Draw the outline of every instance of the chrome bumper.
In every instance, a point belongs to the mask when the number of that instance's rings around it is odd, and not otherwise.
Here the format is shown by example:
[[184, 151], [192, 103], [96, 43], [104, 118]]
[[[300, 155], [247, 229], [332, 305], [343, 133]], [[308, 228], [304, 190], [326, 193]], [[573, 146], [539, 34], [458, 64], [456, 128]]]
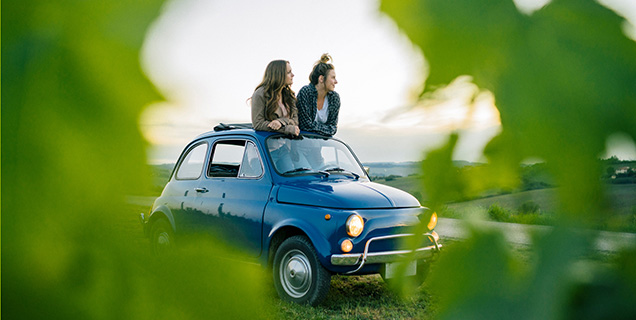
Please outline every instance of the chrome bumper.
[[144, 235], [144, 236], [148, 237], [148, 231], [147, 224], [145, 220], [145, 215], [144, 213], [140, 213], [139, 220], [140, 224], [141, 224]]
[[331, 261], [332, 265], [343, 266], [358, 266], [355, 270], [347, 272], [347, 274], [354, 273], [361, 269], [366, 264], [371, 264], [393, 262], [409, 257], [418, 260], [432, 257], [439, 252], [442, 245], [438, 243], [439, 236], [434, 232], [423, 234], [433, 242], [433, 245], [412, 250], [402, 250], [368, 253], [369, 245], [374, 241], [414, 236], [414, 234], [402, 234], [383, 236], [371, 238], [366, 242], [364, 252], [355, 254], [335, 254], [331, 256]]

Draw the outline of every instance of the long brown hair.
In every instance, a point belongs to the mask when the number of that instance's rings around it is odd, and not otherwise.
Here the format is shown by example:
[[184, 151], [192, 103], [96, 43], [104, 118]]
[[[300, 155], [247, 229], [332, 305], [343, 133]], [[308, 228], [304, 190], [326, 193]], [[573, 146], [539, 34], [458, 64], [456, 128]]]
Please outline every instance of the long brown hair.
[[267, 100], [265, 112], [267, 120], [275, 120], [275, 113], [278, 108], [277, 100], [282, 96], [282, 101], [286, 109], [288, 114], [291, 114], [291, 108], [295, 105], [296, 101], [295, 93], [286, 82], [287, 64], [290, 62], [283, 60], [274, 60], [267, 65], [262, 82], [257, 86], [255, 90], [259, 88], [263, 87], [265, 92], [265, 96]]
[[329, 72], [335, 68], [329, 61], [333, 61], [332, 57], [327, 53], [323, 53], [319, 61], [316, 62], [311, 73], [309, 77], [310, 83], [315, 86], [319, 83], [319, 78], [321, 75], [326, 78]]

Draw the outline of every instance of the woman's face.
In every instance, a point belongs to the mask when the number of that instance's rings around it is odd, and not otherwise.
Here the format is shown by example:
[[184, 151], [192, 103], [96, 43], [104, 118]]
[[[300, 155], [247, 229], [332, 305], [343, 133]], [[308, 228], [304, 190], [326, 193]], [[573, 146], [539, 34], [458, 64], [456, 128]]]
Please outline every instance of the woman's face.
[[290, 63], [287, 63], [286, 66], [286, 71], [285, 84], [290, 86], [293, 84], [293, 80], [294, 74], [292, 73], [292, 69]]
[[324, 79], [324, 85], [327, 92], [333, 91], [335, 90], [335, 86], [338, 82], [336, 79], [336, 75], [335, 70], [331, 69], [328, 73], [326, 77]]

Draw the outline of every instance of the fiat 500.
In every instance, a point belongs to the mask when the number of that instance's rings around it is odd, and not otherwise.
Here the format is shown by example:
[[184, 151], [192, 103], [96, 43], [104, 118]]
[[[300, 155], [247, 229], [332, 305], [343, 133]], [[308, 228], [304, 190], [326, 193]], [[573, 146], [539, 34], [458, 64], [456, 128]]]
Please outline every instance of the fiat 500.
[[245, 125], [221, 125], [213, 131], [200, 135], [185, 147], [160, 197], [156, 199], [149, 213], [141, 215], [141, 221], [155, 253], [173, 248], [176, 239], [189, 233], [212, 233], [214, 237], [239, 246], [272, 273], [275, 287], [281, 299], [312, 305], [319, 304], [327, 295], [332, 274], [357, 275], [379, 273], [389, 282], [398, 274], [422, 282], [432, 260], [441, 248], [438, 235], [433, 230], [437, 221], [437, 215], [421, 205], [414, 197], [403, 191], [373, 182], [351, 149], [340, 140], [304, 132], [298, 137], [254, 130]]

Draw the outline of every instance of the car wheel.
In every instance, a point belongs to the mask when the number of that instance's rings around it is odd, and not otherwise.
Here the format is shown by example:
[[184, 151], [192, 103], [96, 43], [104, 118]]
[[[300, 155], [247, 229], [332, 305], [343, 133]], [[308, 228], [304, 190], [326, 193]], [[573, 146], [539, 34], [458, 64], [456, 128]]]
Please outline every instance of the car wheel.
[[171, 226], [169, 222], [164, 218], [160, 218], [153, 223], [151, 229], [151, 245], [152, 253], [156, 255], [160, 255], [173, 250], [175, 245], [174, 240], [174, 234]]
[[294, 236], [285, 240], [277, 250], [274, 258], [273, 273], [275, 287], [281, 299], [302, 304], [317, 305], [324, 300], [329, 290], [331, 275], [322, 265], [319, 260], [315, 250], [308, 238], [304, 236]]

